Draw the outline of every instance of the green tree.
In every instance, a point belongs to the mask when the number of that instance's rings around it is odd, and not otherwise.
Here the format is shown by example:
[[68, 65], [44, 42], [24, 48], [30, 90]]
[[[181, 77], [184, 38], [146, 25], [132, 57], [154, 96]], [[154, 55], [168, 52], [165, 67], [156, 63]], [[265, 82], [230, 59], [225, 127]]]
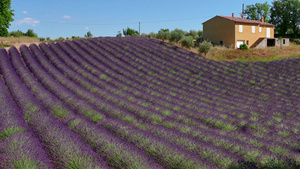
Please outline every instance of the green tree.
[[177, 42], [183, 38], [185, 36], [186, 32], [180, 29], [176, 29], [172, 31], [171, 30], [171, 34], [170, 41], [174, 41]]
[[276, 28], [276, 32], [280, 34], [281, 35], [286, 35], [287, 32], [290, 28], [293, 32], [295, 39], [299, 30], [300, 6], [300, 1], [298, 0], [276, 0], [272, 2], [274, 4], [271, 8], [271, 12], [270, 23], [274, 24]]
[[122, 37], [121, 31], [118, 31], [117, 35], [115, 36], [118, 37]]
[[93, 37], [93, 36], [90, 31], [88, 31], [85, 36], [86, 38]]
[[16, 31], [11, 31], [9, 34], [9, 36], [15, 37], [19, 37], [24, 36], [24, 33], [22, 31], [18, 30]]
[[155, 38], [157, 34], [153, 32], [150, 32], [149, 35], [150, 38]]
[[125, 37], [128, 36], [139, 36], [139, 32], [133, 29], [129, 28], [125, 29], [123, 29], [123, 34]]
[[160, 29], [156, 35], [157, 40], [158, 39], [165, 40], [169, 40], [171, 36], [170, 33], [169, 29]]
[[200, 54], [203, 53], [206, 55], [211, 49], [213, 46], [211, 42], [203, 41], [205, 42], [202, 42], [199, 46], [199, 52]]
[[196, 39], [198, 35], [198, 32], [195, 30], [190, 30], [187, 34], [186, 32], [186, 36], [192, 36], [194, 40], [195, 39]]
[[28, 30], [24, 35], [29, 37], [33, 37], [37, 38], [39, 36], [35, 33], [34, 32], [32, 29], [28, 29]]
[[194, 38], [191, 36], [184, 36], [181, 40], [182, 46], [189, 48], [194, 47]]
[[203, 33], [204, 32], [200, 30], [198, 31], [197, 32], [198, 37], [202, 37]]
[[245, 14], [247, 19], [256, 20], [260, 20], [262, 16], [263, 17], [264, 17], [265, 22], [268, 22], [270, 17], [270, 8], [271, 6], [267, 3], [269, 2], [264, 2], [266, 3], [256, 3], [251, 5], [247, 5], [245, 10]]
[[9, 34], [7, 29], [9, 28], [10, 24], [13, 20], [12, 16], [14, 16], [14, 10], [11, 9], [11, 0], [1, 0], [0, 3], [0, 36], [8, 36]]

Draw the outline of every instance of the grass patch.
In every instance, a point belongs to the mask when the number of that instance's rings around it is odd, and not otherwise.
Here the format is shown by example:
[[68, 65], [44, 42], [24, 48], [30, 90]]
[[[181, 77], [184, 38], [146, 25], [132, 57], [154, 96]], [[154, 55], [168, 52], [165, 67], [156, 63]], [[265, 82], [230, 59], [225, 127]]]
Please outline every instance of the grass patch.
[[168, 110], [164, 110], [162, 113], [163, 115], [168, 116], [172, 114], [172, 112]]
[[24, 117], [24, 118], [26, 122], [30, 121], [30, 118], [31, 114], [39, 110], [39, 107], [33, 104], [34, 103], [29, 103], [24, 107], [26, 107], [26, 111]]
[[142, 103], [142, 106], [147, 107], [151, 104], [147, 102], [146, 103]]
[[102, 115], [94, 115], [91, 119], [91, 121], [95, 122], [93, 123], [97, 123], [104, 118], [103, 117]]
[[10, 127], [6, 129], [2, 132], [0, 132], [0, 140], [10, 136], [11, 135], [15, 133], [24, 133], [25, 131], [25, 129], [18, 127]]
[[13, 45], [0, 43], [0, 48], [9, 47]]
[[[254, 49], [250, 48], [249, 50], [240, 50], [229, 48], [218, 46], [214, 46], [205, 56], [205, 58], [210, 59], [217, 61], [225, 61], [223, 60], [230, 61], [249, 62], [260, 61], [265, 62], [275, 60], [279, 60], [288, 58], [292, 58], [299, 57], [300, 55], [300, 45], [297, 45], [293, 43], [290, 43], [290, 46], [283, 46], [282, 48], [278, 47], [271, 47], [260, 49]], [[190, 50], [190, 51], [198, 54], [198, 48], [194, 47], [196, 48], [191, 48], [186, 50]], [[182, 47], [179, 43], [176, 43], [172, 42], [172, 44], [177, 46]]]
[[148, 71], [148, 75], [154, 75], [154, 72], [150, 71], [149, 73]]
[[226, 60], [227, 61], [232, 61], [247, 62], [260, 61], [265, 62], [275, 60], [279, 60], [288, 58], [292, 58], [299, 57], [300, 55], [300, 45], [295, 45], [297, 44], [290, 43], [290, 46], [282, 47], [282, 49], [279, 47], [270, 47], [262, 49], [254, 49], [244, 50], [230, 49], [225, 47], [215, 46], [205, 57], [208, 59], [210, 59], [218, 61]]
[[12, 165], [14, 168], [15, 169], [36, 169], [38, 168], [37, 163], [37, 162], [32, 159], [28, 159], [24, 157], [21, 157], [23, 158], [19, 160], [15, 159], [11, 161]]
[[56, 116], [54, 117], [60, 118], [68, 114], [68, 110], [63, 109], [61, 106], [55, 106], [55, 107], [51, 109], [51, 114], [54, 114]]
[[68, 124], [69, 128], [72, 128], [79, 124], [81, 121], [81, 119], [76, 119], [72, 121]]
[[30, 43], [37, 42], [41, 41], [37, 38], [24, 36], [22, 37], [0, 37], [0, 43], [3, 44], [11, 44], [13, 45], [19, 43]]
[[99, 76], [101, 79], [106, 79], [108, 77], [104, 74], [103, 74]]
[[93, 164], [92, 158], [88, 157], [76, 157], [73, 159], [71, 160], [73, 161], [69, 161], [67, 167], [65, 168], [70, 169], [79, 169], [79, 168], [94, 169], [95, 167], [96, 166], [91, 166], [92, 162]]

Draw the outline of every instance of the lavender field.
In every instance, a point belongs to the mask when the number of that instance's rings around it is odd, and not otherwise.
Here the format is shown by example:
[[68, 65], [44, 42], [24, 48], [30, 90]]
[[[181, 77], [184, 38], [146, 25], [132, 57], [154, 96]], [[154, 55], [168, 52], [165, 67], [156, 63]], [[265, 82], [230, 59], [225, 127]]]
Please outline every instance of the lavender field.
[[300, 168], [300, 58], [288, 59], [266, 62], [218, 62], [206, 59], [202, 56], [158, 40], [138, 37], [115, 38], [101, 37], [53, 43], [43, 43], [39, 45], [21, 46], [19, 50], [12, 46], [8, 51], [0, 48], [0, 168], [31, 168], [82, 168], [86, 169], [103, 168], [141, 169], [152, 168], [212, 169], [219, 168]]

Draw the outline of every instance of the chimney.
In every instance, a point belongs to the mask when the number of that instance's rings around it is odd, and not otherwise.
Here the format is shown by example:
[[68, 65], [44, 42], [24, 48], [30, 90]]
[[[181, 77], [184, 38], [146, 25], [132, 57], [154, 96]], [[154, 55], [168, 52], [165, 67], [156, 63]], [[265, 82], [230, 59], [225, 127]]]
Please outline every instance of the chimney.
[[264, 22], [264, 17], [262, 16], [260, 21], [263, 22]]
[[233, 12], [232, 15], [233, 19], [235, 16], [235, 14]]

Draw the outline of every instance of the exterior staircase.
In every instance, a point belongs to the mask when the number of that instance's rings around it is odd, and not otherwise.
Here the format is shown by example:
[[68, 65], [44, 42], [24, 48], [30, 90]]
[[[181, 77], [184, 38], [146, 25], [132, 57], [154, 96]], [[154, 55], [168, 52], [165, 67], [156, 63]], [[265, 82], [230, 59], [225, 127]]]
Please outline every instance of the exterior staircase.
[[268, 38], [260, 38], [251, 46], [249, 47], [251, 48], [255, 48], [264, 40]]

